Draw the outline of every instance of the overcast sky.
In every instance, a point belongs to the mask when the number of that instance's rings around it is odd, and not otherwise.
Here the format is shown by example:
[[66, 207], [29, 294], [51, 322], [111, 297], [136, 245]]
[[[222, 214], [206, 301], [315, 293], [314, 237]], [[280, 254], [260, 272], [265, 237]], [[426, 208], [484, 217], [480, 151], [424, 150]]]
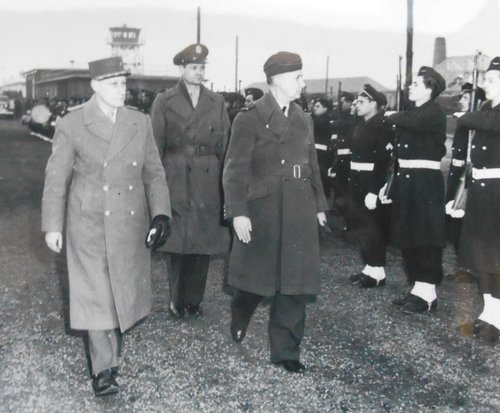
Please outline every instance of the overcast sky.
[[[398, 55], [406, 55], [406, 0], [120, 0], [0, 0], [0, 84], [19, 79], [19, 73], [35, 68], [70, 67], [72, 60], [75, 67], [88, 67], [86, 62], [110, 55], [109, 27], [125, 25], [142, 28], [141, 39], [146, 42], [142, 49], [146, 74], [178, 74], [171, 61], [176, 52], [196, 40], [196, 7], [201, 4], [201, 40], [210, 48], [207, 76], [218, 90], [232, 90], [235, 85], [235, 37], [239, 37], [239, 77], [243, 86], [263, 79], [262, 65], [269, 55], [280, 50], [288, 50], [302, 54], [305, 78], [324, 78], [326, 73], [326, 58], [330, 57], [329, 77], [350, 76], [369, 76], [386, 86], [393, 88], [397, 69]], [[446, 36], [448, 56], [475, 54], [476, 48], [490, 56], [500, 55], [499, 0], [414, 0], [414, 71], [422, 64], [431, 65], [435, 36]]]

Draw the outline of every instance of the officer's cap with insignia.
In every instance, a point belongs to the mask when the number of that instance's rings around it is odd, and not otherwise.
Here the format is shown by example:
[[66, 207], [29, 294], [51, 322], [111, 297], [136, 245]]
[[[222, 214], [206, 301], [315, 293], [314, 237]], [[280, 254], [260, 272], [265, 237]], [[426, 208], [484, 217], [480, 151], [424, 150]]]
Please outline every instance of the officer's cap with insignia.
[[344, 98], [345, 100], [349, 102], [353, 102], [354, 100], [354, 95], [352, 93], [345, 91], [341, 91], [340, 96]]
[[173, 63], [176, 65], [199, 64], [205, 64], [207, 60], [206, 59], [209, 52], [207, 47], [204, 45], [199, 43], [195, 43], [188, 46], [176, 54], [173, 59]]
[[437, 96], [446, 89], [446, 82], [444, 78], [436, 71], [432, 68], [427, 66], [421, 66], [417, 74], [418, 76], [422, 76], [431, 79], [433, 84], [434, 84], [432, 98]]
[[88, 62], [91, 78], [95, 80], [101, 80], [114, 77], [121, 76], [129, 76], [131, 73], [127, 71], [124, 67], [123, 61], [121, 56], [115, 56]]
[[264, 64], [263, 69], [265, 73], [268, 78], [279, 74], [296, 71], [302, 69], [302, 61], [300, 55], [290, 52], [285, 51], [281, 51], [275, 54], [274, 54], [268, 58]]
[[364, 84], [363, 89], [359, 92], [358, 96], [363, 96], [371, 100], [376, 102], [378, 106], [383, 106], [387, 104], [387, 100], [385, 95], [382, 93], [377, 91], [374, 87], [369, 84]]
[[487, 71], [494, 70], [500, 71], [500, 57], [496, 56], [498, 57], [493, 58], [490, 63], [488, 68]]

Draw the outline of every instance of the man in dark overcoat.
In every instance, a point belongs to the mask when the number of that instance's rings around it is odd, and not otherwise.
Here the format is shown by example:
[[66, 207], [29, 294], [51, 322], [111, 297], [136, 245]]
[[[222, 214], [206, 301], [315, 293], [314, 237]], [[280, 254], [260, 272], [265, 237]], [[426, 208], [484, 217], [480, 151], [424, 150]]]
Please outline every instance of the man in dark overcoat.
[[472, 176], [468, 184], [467, 199], [461, 237], [460, 241], [458, 262], [461, 267], [469, 270], [478, 277], [480, 289], [484, 300], [483, 311], [473, 323], [470, 330], [475, 337], [489, 344], [497, 344], [500, 336], [500, 173], [500, 57], [495, 57], [491, 62], [485, 75], [484, 88], [488, 100], [479, 111], [464, 114], [458, 121], [458, 127], [464, 127], [476, 131], [471, 148]]
[[62, 231], [65, 223], [70, 302], [70, 326], [77, 330], [88, 330], [89, 347], [94, 391], [99, 396], [118, 392], [118, 386], [115, 379], [118, 363], [120, 332], [124, 332], [151, 311], [151, 268], [150, 253], [145, 246], [145, 236], [152, 216], [155, 235], [149, 236], [150, 246], [155, 247], [165, 241], [171, 214], [169, 196], [165, 175], [154, 140], [149, 117], [135, 109], [124, 106], [127, 73], [120, 56], [89, 62], [94, 94], [90, 101], [70, 112], [58, 123], [53, 143], [52, 152], [47, 164], [42, 205], [42, 231], [46, 232], [46, 240], [48, 247], [59, 254], [63, 243]]
[[208, 54], [207, 46], [200, 44], [193, 44], [180, 51], [173, 59], [174, 64], [179, 66], [181, 78], [176, 86], [157, 96], [151, 108], [151, 116], [154, 134], [166, 173], [170, 191], [173, 217], [171, 235], [164, 247], [159, 250], [169, 252], [170, 312], [177, 317], [182, 317], [186, 311], [190, 314], [199, 314], [201, 310], [200, 304], [204, 295], [209, 265], [210, 255], [227, 253], [229, 249], [229, 228], [223, 224], [221, 188], [221, 170], [230, 126], [228, 114], [222, 97], [203, 86], [206, 58]]
[[[446, 244], [445, 227], [444, 180], [441, 170], [441, 160], [446, 153], [446, 116], [440, 106], [435, 102], [435, 98], [445, 89], [445, 79], [431, 67], [422, 66], [409, 88], [409, 98], [415, 106], [407, 111], [393, 114], [388, 117], [388, 121], [396, 126], [396, 146], [395, 151], [399, 169], [396, 175], [393, 193], [389, 195], [393, 200], [391, 230], [392, 242], [402, 250], [403, 262], [408, 281], [412, 288], [410, 292], [393, 301], [394, 305], [401, 306], [402, 312], [413, 313], [429, 311], [437, 307], [436, 285], [442, 281], [442, 250]], [[380, 192], [382, 202], [387, 202], [388, 198], [384, 196], [385, 187]]]
[[356, 127], [351, 143], [351, 155], [349, 180], [348, 237], [354, 241], [360, 249], [361, 257], [364, 267], [362, 271], [350, 276], [350, 281], [364, 288], [380, 287], [385, 285], [385, 279], [386, 247], [388, 235], [388, 206], [381, 204], [378, 200], [378, 194], [385, 182], [393, 148], [391, 127], [384, 120], [384, 112], [382, 108], [387, 104], [386, 97], [369, 84], [365, 84], [362, 91], [358, 95], [356, 99], [357, 114], [361, 118]]
[[293, 101], [298, 98], [303, 87], [301, 57], [295, 53], [280, 52], [271, 56], [263, 65], [270, 91], [253, 106], [235, 117], [224, 168], [223, 180], [225, 199], [225, 216], [231, 220], [236, 234], [230, 256], [229, 269], [229, 283], [235, 290], [232, 302], [231, 334], [234, 341], [241, 342], [245, 335], [249, 321], [258, 304], [264, 296], [272, 297], [269, 327], [271, 347], [271, 361], [291, 372], [302, 372], [305, 368], [300, 361], [300, 343], [304, 334], [306, 297], [310, 294], [318, 294], [320, 290], [318, 224], [325, 225], [326, 202], [322, 188], [314, 143], [313, 123], [310, 117]]

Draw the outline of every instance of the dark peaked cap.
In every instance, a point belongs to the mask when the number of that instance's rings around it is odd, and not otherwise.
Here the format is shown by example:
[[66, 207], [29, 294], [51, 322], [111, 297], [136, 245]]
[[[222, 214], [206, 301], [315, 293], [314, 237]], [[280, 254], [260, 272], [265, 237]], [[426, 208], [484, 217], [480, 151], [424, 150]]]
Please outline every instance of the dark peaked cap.
[[283, 51], [281, 51], [271, 56], [270, 56], [264, 64], [263, 69], [267, 77], [270, 77], [278, 74], [296, 71], [302, 69], [302, 63], [300, 55], [294, 53]]
[[492, 70], [496, 70], [500, 71], [500, 57], [496, 56], [498, 57], [493, 58], [487, 70], [488, 71]]
[[192, 44], [188, 46], [176, 54], [173, 59], [173, 63], [176, 65], [185, 65], [190, 63], [195, 64], [202, 64], [206, 63], [206, 58], [209, 52], [207, 47], [205, 45], [197, 43], [198, 44]]
[[[466, 93], [472, 93], [473, 87], [474, 86], [470, 83], [468, 82], [463, 85], [462, 84], [461, 91], [460, 96], [461, 96]], [[485, 93], [483, 89], [479, 87], [477, 87], [476, 92], [476, 99], [481, 101], [485, 101], [486, 99]]]
[[437, 85], [437, 88], [436, 93], [439, 94], [445, 90], [446, 88], [446, 82], [444, 78], [436, 71], [432, 68], [427, 66], [422, 66], [419, 70], [417, 74], [419, 76], [424, 76], [424, 75], [428, 76], [432, 78], [436, 81]]
[[128, 76], [131, 74], [124, 67], [122, 57], [120, 56], [116, 56], [88, 62], [91, 78], [97, 80], [101, 80], [113, 77], [122, 76]]
[[255, 100], [259, 99], [263, 96], [263, 92], [261, 89], [257, 88], [248, 88], [246, 89], [245, 90], [245, 96], [252, 95], [254, 99]]
[[387, 104], [387, 100], [384, 94], [381, 93], [377, 91], [374, 87], [369, 84], [364, 84], [362, 91], [357, 95], [367, 97], [372, 100], [376, 102], [379, 106], [383, 106]]

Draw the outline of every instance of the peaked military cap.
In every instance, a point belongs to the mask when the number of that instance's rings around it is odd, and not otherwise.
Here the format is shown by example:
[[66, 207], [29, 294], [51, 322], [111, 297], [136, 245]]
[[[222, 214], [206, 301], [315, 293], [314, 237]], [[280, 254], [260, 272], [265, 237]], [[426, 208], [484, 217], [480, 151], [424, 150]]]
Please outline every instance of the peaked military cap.
[[252, 95], [254, 99], [255, 100], [259, 99], [263, 96], [263, 92], [261, 89], [257, 88], [248, 88], [246, 89], [245, 90], [245, 96]]
[[365, 84], [361, 92], [359, 92], [358, 96], [364, 96], [376, 102], [378, 105], [383, 106], [387, 104], [387, 100], [385, 96], [385, 95], [380, 92], [377, 91], [374, 87], [369, 84]]
[[346, 101], [353, 102], [354, 100], [354, 95], [352, 93], [345, 91], [341, 91], [340, 96], [345, 98]]
[[176, 54], [173, 59], [173, 63], [176, 65], [185, 65], [190, 63], [195, 64], [206, 64], [206, 58], [209, 52], [207, 47], [204, 45], [199, 43], [195, 43], [188, 46]]
[[88, 62], [91, 78], [97, 80], [101, 80], [113, 77], [120, 76], [129, 76], [131, 73], [124, 68], [123, 61], [121, 56], [115, 56]]
[[267, 77], [270, 77], [278, 74], [300, 70], [302, 69], [302, 63], [300, 55], [293, 53], [285, 51], [281, 51], [269, 57], [264, 64], [263, 69]]
[[446, 82], [444, 78], [436, 71], [432, 68], [427, 66], [422, 66], [419, 70], [417, 74], [419, 76], [424, 76], [424, 75], [432, 78], [436, 81], [437, 87], [436, 93], [438, 95], [446, 89]]
[[[468, 83], [463, 84], [461, 88], [461, 91], [460, 96], [461, 96], [466, 93], [472, 93], [473, 87], [472, 83], [466, 82]], [[478, 87], [477, 86], [476, 93], [476, 99], [481, 101], [485, 101], [486, 99], [485, 92], [482, 88]]]
[[496, 56], [498, 57], [496, 57], [492, 59], [488, 68], [487, 71], [493, 70], [497, 70], [500, 71], [500, 57]]

